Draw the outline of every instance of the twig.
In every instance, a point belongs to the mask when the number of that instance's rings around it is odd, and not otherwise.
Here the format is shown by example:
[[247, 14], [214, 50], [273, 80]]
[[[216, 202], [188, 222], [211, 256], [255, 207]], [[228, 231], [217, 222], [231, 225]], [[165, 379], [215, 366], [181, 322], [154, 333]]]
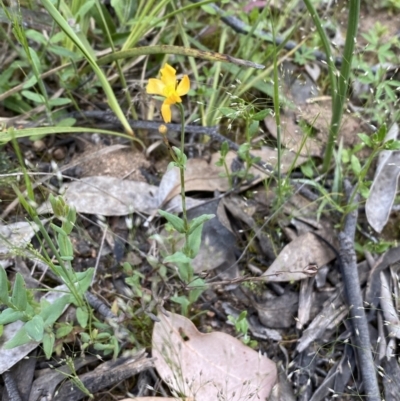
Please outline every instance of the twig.
[[[368, 401], [379, 401], [381, 400], [372, 353], [368, 326], [360, 286], [358, 274], [354, 244], [354, 240], [358, 214], [357, 209], [347, 214], [343, 231], [339, 232], [340, 262], [347, 300], [350, 310], [351, 321], [353, 329], [353, 336], [361, 374]], [[350, 184], [345, 182], [348, 195], [348, 199], [350, 199]]]

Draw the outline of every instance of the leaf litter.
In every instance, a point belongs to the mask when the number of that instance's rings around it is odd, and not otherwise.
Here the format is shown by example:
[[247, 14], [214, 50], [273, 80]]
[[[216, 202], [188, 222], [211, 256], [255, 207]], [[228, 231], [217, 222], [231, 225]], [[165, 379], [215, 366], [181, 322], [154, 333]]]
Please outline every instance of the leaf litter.
[[[317, 190], [309, 187], [309, 200], [301, 191], [305, 187], [292, 184], [296, 191], [284, 204], [278, 217], [274, 214], [274, 186], [267, 189], [257, 184], [270, 175], [278, 157], [275, 149], [264, 147], [252, 151], [265, 164], [250, 171], [254, 178], [232, 192], [224, 170], [214, 165], [221, 155], [215, 153], [207, 160], [200, 158], [189, 159], [186, 180], [188, 207], [191, 218], [208, 212], [217, 215], [204, 226], [203, 241], [195, 271], [205, 277], [208, 287], [198, 305], [209, 312], [194, 319], [202, 334], [187, 319], [172, 313], [152, 315], [150, 306], [136, 302], [137, 312], [156, 321], [153, 334], [153, 353], [161, 362], [159, 375], [165, 382], [150, 394], [163, 393], [163, 399], [178, 399], [182, 389], [192, 396], [186, 399], [211, 399], [200, 393], [218, 380], [222, 371], [224, 386], [234, 377], [240, 387], [244, 377], [254, 371], [232, 357], [231, 349], [240, 355], [253, 355], [257, 363], [268, 361], [267, 376], [273, 381], [259, 390], [271, 392], [270, 400], [291, 400], [316, 401], [341, 396], [345, 399], [362, 394], [363, 387], [351, 334], [350, 309], [346, 302], [346, 291], [342, 281], [333, 225], [337, 222], [335, 212], [329, 215], [332, 221], [325, 224], [329, 214], [315, 207]], [[92, 290], [110, 304], [94, 307], [100, 316], [121, 319], [116, 324], [134, 319], [129, 313], [130, 302], [135, 302], [135, 292], [131, 290], [128, 301], [123, 295], [127, 288], [124, 275], [118, 271], [125, 258], [124, 247], [129, 245], [139, 257], [129, 259], [140, 274], [141, 290], [147, 295], [154, 290], [154, 298], [161, 287], [165, 291], [155, 303], [161, 304], [177, 289], [163, 278], [159, 287], [148, 279], [155, 274], [151, 264], [159, 257], [161, 244], [146, 239], [158, 229], [157, 209], [181, 213], [179, 177], [174, 169], [164, 172], [160, 186], [151, 181], [143, 183], [135, 165], [135, 180], [127, 180], [130, 153], [125, 151], [123, 174], [116, 174], [107, 163], [95, 164], [87, 177], [65, 184], [67, 200], [80, 212], [89, 216], [82, 231], [86, 235], [95, 233], [98, 244], [102, 233], [112, 249], [105, 251], [103, 245], [85, 252], [80, 238], [74, 238], [76, 268], [83, 269], [98, 262], [98, 273]], [[398, 249], [392, 248], [379, 258], [364, 248], [357, 255], [367, 259], [357, 265], [359, 284], [363, 290], [377, 367], [382, 374], [382, 384], [386, 399], [395, 401], [399, 391], [399, 366], [395, 355], [399, 333], [398, 302]], [[287, 108], [282, 115], [282, 142], [285, 147], [282, 168], [283, 175], [301, 165], [311, 155], [319, 157], [323, 154], [330, 119], [331, 99], [321, 96], [317, 84], [321, 70], [310, 65], [298, 68], [285, 65], [290, 86], [285, 95], [294, 102], [296, 112]], [[387, 225], [397, 191], [398, 169], [397, 151], [381, 155], [385, 161], [378, 165], [366, 208], [368, 223], [379, 233]], [[106, 371], [125, 375], [117, 378], [140, 377], [154, 365], [152, 360], [139, 353], [137, 358], [145, 364], [129, 368], [129, 360], [106, 361], [92, 375], [78, 374], [86, 386], [99, 391], [98, 381], [106, 382]], [[258, 345], [271, 359], [258, 354], [235, 339], [232, 327], [226, 325], [227, 314], [236, 317], [242, 309], [248, 312], [249, 330], [259, 341]], [[15, 238], [8, 236], [12, 223], [3, 227], [12, 247], [2, 242], [4, 254], [35, 241], [35, 230], [25, 224]], [[340, 131], [347, 148], [359, 144], [356, 134], [363, 125], [350, 115], [346, 115]], [[63, 399], [82, 397], [75, 385], [73, 394], [68, 386], [58, 386], [63, 376], [61, 372], [47, 390]], [[277, 134], [275, 119], [268, 118], [263, 122], [274, 138]], [[193, 380], [211, 367], [219, 371], [209, 379]], [[204, 332], [219, 329], [226, 331], [220, 341]], [[208, 363], [211, 357], [225, 351], [224, 345], [232, 346], [220, 360]], [[237, 153], [230, 151], [226, 158], [230, 173]], [[26, 353], [21, 346], [16, 350], [18, 359], [10, 359], [12, 365]], [[27, 254], [33, 274], [39, 263]], [[154, 376], [146, 381], [148, 391], [156, 382]], [[106, 221], [109, 226], [102, 231], [94, 226]], [[102, 261], [111, 255], [114, 260], [108, 265]], [[135, 235], [128, 228], [134, 221]], [[127, 399], [149, 399], [161, 397], [139, 397]], [[341, 31], [337, 30], [335, 40], [341, 37]], [[231, 374], [238, 367], [240, 374]], [[13, 258], [6, 261], [12, 267]]]

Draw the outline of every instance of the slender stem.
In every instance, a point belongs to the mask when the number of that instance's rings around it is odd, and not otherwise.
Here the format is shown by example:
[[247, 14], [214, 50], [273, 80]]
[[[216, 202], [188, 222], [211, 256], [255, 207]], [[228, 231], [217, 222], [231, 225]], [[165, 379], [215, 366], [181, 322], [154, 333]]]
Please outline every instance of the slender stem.
[[327, 145], [324, 157], [323, 166], [323, 171], [326, 172], [330, 167], [333, 151], [340, 127], [343, 114], [343, 110], [347, 97], [348, 82], [350, 74], [353, 55], [357, 34], [360, 9], [360, 0], [349, 0], [349, 11], [347, 32], [343, 56], [343, 60], [338, 79], [337, 93], [333, 100], [332, 107], [332, 117]]
[[[184, 176], [185, 168], [185, 163], [179, 163], [180, 174], [181, 188], [182, 210], [183, 217], [185, 230], [185, 249], [187, 245], [189, 237], [189, 225], [187, 217], [186, 203], [185, 190], [185, 180]], [[181, 103], [176, 103], [180, 111], [181, 117], [181, 144], [180, 148], [182, 159], [184, 154], [185, 130], [185, 124], [184, 111], [183, 107]]]

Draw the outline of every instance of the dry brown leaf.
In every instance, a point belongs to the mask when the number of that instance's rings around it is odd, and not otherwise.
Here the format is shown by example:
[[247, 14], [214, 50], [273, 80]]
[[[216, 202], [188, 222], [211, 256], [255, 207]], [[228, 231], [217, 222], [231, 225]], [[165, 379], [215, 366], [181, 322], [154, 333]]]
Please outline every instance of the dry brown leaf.
[[160, 322], [155, 323], [152, 342], [152, 354], [156, 359], [155, 366], [160, 376], [171, 388], [180, 393], [193, 398], [197, 401], [225, 399], [232, 401], [247, 400], [252, 401], [267, 400], [277, 379], [277, 371], [275, 363], [266, 357], [246, 346], [241, 342], [225, 333], [217, 332], [206, 334], [200, 333], [189, 319], [179, 315], [171, 313], [166, 316], [159, 312]]
[[87, 177], [69, 184], [65, 194], [65, 198], [68, 203], [76, 208], [77, 212], [91, 214], [97, 214], [105, 216], [121, 216], [137, 212], [150, 214], [157, 210], [157, 195], [158, 187], [142, 182], [123, 180], [118, 178], [103, 176], [95, 176], [93, 177]]
[[[206, 191], [213, 192], [217, 190], [224, 193], [230, 189], [229, 182], [224, 167], [215, 166], [220, 157], [220, 153], [218, 152], [212, 155], [210, 163], [203, 159], [188, 159], [185, 173], [185, 188], [186, 192], [197, 191]], [[176, 196], [180, 194], [180, 174], [178, 168], [173, 168], [164, 174], [159, 187], [158, 197], [159, 207], [166, 204]], [[262, 149], [252, 150], [251, 154], [256, 157], [260, 157], [262, 162], [271, 169], [275, 168], [277, 161], [277, 150], [267, 147], [262, 147]], [[284, 151], [282, 155], [281, 164], [281, 172], [286, 173], [292, 168], [299, 166], [308, 159], [299, 155], [298, 158], [294, 152]], [[270, 175], [268, 170], [262, 171], [258, 168], [252, 167], [249, 171], [255, 178], [251, 183], [252, 186], [269, 177]], [[237, 156], [236, 152], [230, 150], [226, 157], [226, 163], [230, 172], [232, 163]]]
[[[272, 264], [262, 276], [266, 282], [270, 281], [279, 282], [283, 282], [299, 280], [314, 276], [317, 272], [319, 267], [328, 263], [336, 257], [332, 249], [315, 235], [311, 232], [308, 232], [295, 239], [285, 246]], [[325, 238], [326, 235], [317, 230], [317, 234]]]

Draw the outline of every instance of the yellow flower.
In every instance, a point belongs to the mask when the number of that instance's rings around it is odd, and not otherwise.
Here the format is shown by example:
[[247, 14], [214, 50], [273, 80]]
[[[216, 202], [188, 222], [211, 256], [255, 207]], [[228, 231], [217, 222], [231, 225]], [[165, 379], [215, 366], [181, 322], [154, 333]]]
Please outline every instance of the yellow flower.
[[162, 95], [165, 99], [161, 108], [161, 112], [164, 122], [167, 123], [171, 122], [171, 105], [182, 102], [181, 97], [187, 94], [190, 89], [190, 81], [187, 75], [184, 76], [181, 81], [177, 85], [176, 70], [166, 63], [160, 71], [161, 73], [161, 79], [150, 79], [146, 88], [146, 92], [149, 94]]

